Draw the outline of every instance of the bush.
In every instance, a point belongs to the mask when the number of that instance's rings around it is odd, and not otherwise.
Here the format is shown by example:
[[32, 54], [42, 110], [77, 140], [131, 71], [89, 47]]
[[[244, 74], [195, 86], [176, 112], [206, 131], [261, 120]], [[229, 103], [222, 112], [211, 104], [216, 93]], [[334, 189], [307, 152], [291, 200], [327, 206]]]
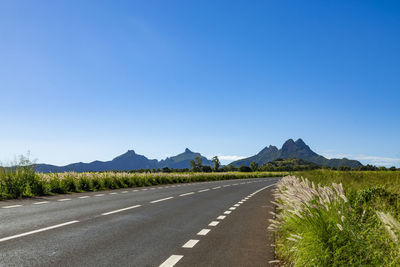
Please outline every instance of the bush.
[[91, 181], [88, 177], [82, 176], [84, 177], [80, 177], [78, 182], [79, 186], [79, 191], [92, 191], [93, 189], [92, 179]]
[[246, 166], [240, 166], [238, 169], [239, 172], [252, 172], [252, 169], [250, 167]]
[[329, 186], [323, 186], [312, 183], [306, 179], [299, 179], [293, 176], [289, 176], [282, 179], [277, 185], [276, 194], [277, 216], [271, 222], [269, 229], [276, 231], [276, 251], [280, 258], [290, 265], [299, 266], [400, 266], [400, 247], [398, 243], [400, 235], [400, 224], [396, 219], [398, 215], [399, 196], [384, 189], [374, 187], [346, 194], [341, 184], [333, 183]]

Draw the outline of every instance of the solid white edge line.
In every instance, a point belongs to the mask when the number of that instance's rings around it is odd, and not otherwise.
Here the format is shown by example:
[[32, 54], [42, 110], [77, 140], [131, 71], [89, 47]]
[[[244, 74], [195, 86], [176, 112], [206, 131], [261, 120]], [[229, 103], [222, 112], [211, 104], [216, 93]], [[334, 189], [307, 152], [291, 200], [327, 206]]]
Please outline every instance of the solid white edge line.
[[135, 208], [140, 207], [142, 206], [140, 205], [134, 205], [136, 206], [131, 206], [129, 207], [116, 210], [100, 214], [102, 215], [103, 215], [103, 216], [112, 214], [124, 211]]
[[174, 198], [172, 197], [168, 197], [166, 198], [160, 199], [149, 202], [151, 203], [155, 203], [163, 201]]
[[198, 240], [191, 239], [185, 243], [182, 247], [183, 248], [192, 248], [200, 241]]
[[175, 265], [182, 257], [183, 259], [183, 255], [171, 255], [167, 260], [162, 263], [159, 267], [171, 267]]
[[45, 231], [57, 228], [71, 224], [79, 222], [78, 220], [73, 220], [75, 221], [70, 221], [68, 222], [55, 225], [39, 229], [27, 232], [24, 233], [11, 236], [2, 238], [1, 237], [0, 242], [2, 242], [13, 239], [29, 235]]

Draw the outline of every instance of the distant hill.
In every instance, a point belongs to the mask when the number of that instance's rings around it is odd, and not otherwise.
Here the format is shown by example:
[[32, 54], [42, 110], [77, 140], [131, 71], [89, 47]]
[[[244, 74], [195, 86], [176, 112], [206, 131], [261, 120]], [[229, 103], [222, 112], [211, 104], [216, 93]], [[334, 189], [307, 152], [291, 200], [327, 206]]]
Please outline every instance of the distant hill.
[[328, 159], [312, 151], [308, 145], [306, 145], [302, 139], [298, 139], [296, 142], [289, 138], [283, 145], [281, 150], [274, 146], [270, 146], [266, 147], [257, 154], [253, 156], [247, 158], [232, 162], [235, 167], [243, 166], [249, 166], [251, 162], [255, 162], [261, 165], [275, 160], [280, 158], [281, 159], [295, 158], [300, 159], [314, 163], [318, 165], [323, 166], [335, 167], [344, 166], [353, 168], [362, 165], [359, 161], [346, 159], [347, 158], [339, 159]]
[[108, 171], [112, 170], [125, 171], [140, 169], [154, 169], [166, 167], [171, 168], [191, 168], [190, 161], [191, 160], [198, 156], [203, 158], [203, 165], [211, 165], [211, 161], [204, 157], [199, 153], [193, 152], [186, 148], [184, 153], [159, 161], [155, 159], [149, 159], [142, 155], [136, 154], [134, 150], [129, 150], [125, 153], [117, 157], [110, 161], [95, 161], [88, 163], [82, 163], [82, 162], [70, 164], [65, 166], [58, 166], [46, 164], [36, 164], [34, 169], [38, 172], [49, 173], [73, 171], [77, 172], [98, 171]]
[[161, 168], [165, 167], [172, 168], [180, 169], [187, 168], [191, 168], [190, 163], [190, 161], [194, 159], [196, 157], [201, 157], [202, 159], [202, 164], [205, 165], [211, 165], [211, 161], [204, 157], [199, 153], [193, 152], [187, 148], [186, 148], [184, 152], [175, 156], [171, 157], [167, 157], [165, 160], [161, 160], [158, 164], [158, 167]]

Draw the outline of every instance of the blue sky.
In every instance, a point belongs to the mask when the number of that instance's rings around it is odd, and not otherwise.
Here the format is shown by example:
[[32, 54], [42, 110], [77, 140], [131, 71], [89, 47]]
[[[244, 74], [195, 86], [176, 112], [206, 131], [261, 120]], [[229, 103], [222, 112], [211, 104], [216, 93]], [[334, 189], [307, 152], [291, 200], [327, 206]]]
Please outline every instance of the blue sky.
[[380, 165], [400, 165], [400, 1], [20, 1], [4, 0], [0, 2], [0, 116], [1, 120], [0, 143], [0, 161], [5, 162], [29, 150], [38, 161], [60, 165], [77, 161], [108, 160], [130, 149], [151, 158], [161, 159], [182, 152], [186, 146], [207, 156], [220, 155], [226, 162], [237, 157], [253, 155], [269, 144], [280, 146], [288, 138], [302, 138], [315, 151], [329, 157], [345, 156]]

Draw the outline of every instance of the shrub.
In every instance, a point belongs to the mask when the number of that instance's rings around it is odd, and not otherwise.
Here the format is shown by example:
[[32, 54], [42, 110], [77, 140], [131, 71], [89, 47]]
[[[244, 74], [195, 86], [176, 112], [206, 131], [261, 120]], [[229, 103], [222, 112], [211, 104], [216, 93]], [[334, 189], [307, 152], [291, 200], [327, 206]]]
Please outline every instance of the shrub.
[[239, 172], [252, 172], [252, 169], [250, 167], [246, 166], [240, 166], [238, 169]]
[[316, 185], [306, 179], [300, 179], [293, 176], [289, 176], [284, 178], [279, 182], [275, 193], [277, 210], [275, 217], [271, 222], [269, 229], [276, 231], [276, 251], [280, 258], [295, 266], [396, 266], [400, 264], [400, 248], [397, 241], [400, 231], [400, 225], [390, 213], [384, 210], [390, 208], [391, 203], [398, 202], [398, 196], [379, 188], [372, 188], [351, 194], [349, 199], [345, 194], [342, 184], [333, 183], [329, 186]]
[[93, 187], [92, 180], [87, 177], [83, 176], [84, 177], [80, 177], [78, 183], [79, 191], [92, 191], [93, 189]]

